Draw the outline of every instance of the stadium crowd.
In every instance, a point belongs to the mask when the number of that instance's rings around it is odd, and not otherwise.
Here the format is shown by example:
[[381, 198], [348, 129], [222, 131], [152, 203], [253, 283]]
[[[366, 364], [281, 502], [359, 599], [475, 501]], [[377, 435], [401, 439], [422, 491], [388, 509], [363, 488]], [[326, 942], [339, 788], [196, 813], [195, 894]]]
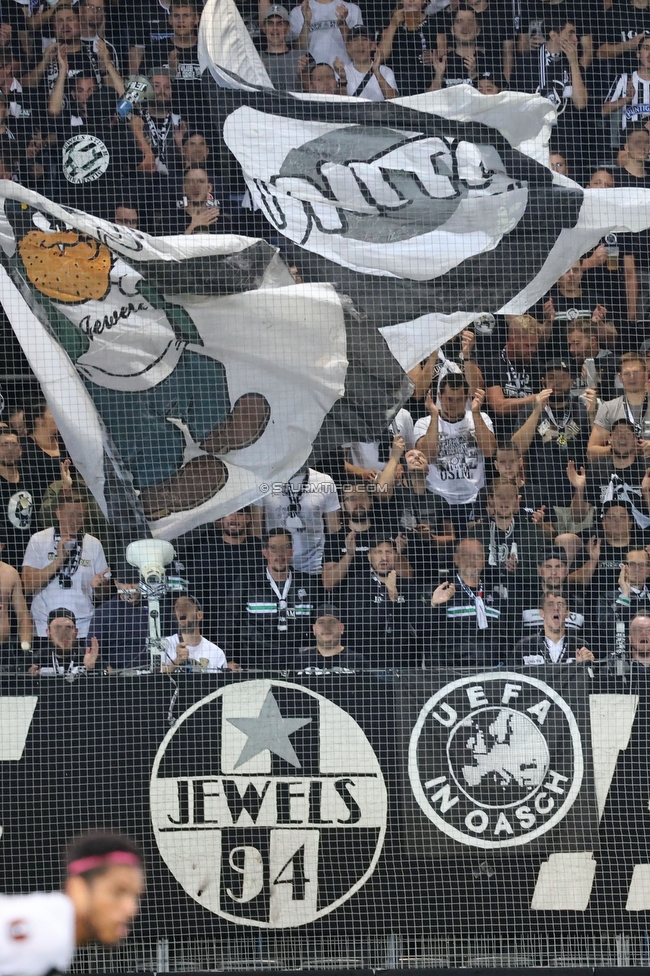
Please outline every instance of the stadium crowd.
[[[287, 484], [272, 486], [257, 504], [175, 539], [177, 591], [162, 607], [168, 649], [162, 668], [281, 670], [305, 673], [400, 667], [569, 664], [604, 667], [630, 657], [636, 668], [650, 663], [650, 254], [646, 234], [609, 234], [523, 316], [483, 316], [410, 372], [414, 393], [376, 441], [342, 444], [319, 469], [305, 465]], [[310, 278], [260, 212], [252, 212], [244, 185], [209, 119], [212, 79], [200, 71], [196, 45], [201, 8], [192, 2], [152, 0], [2, 0], [0, 31], [0, 178], [13, 179], [57, 201], [154, 234], [243, 232], [279, 244], [298, 282]], [[466, 0], [407, 0], [358, 5], [344, 0], [306, 0], [294, 7], [242, 1], [240, 11], [276, 89], [384, 100], [466, 83], [486, 95], [506, 90], [541, 93], [558, 109], [551, 140], [551, 168], [591, 188], [650, 186], [650, 0]], [[8, 389], [0, 434], [0, 640], [3, 667], [41, 675], [114, 671], [147, 667], [147, 610], [134, 579], [117, 578], [113, 531], [71, 463], [50, 411], [35, 387]], [[124, 119], [115, 112], [129, 74], [147, 75], [154, 94]], [[77, 137], [95, 139], [105, 148], [92, 180], [78, 179]]]

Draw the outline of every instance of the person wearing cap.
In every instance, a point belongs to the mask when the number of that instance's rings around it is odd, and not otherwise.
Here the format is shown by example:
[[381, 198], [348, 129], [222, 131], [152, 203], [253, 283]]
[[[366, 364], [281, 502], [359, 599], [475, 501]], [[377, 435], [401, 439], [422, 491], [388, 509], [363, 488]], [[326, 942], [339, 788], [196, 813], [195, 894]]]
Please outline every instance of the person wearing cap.
[[67, 878], [63, 891], [0, 896], [0, 973], [27, 976], [46, 976], [51, 972], [63, 973], [72, 965], [76, 946], [94, 942], [113, 947], [128, 935], [130, 924], [139, 911], [139, 901], [144, 891], [143, 861], [141, 851], [130, 839], [116, 833], [96, 832], [78, 836], [68, 846], [65, 857]]
[[512, 436], [512, 442], [527, 460], [531, 481], [535, 485], [553, 517], [557, 508], [562, 509], [572, 506], [573, 488], [567, 474], [567, 464], [572, 461], [580, 468], [585, 463], [587, 446], [597, 406], [595, 390], [587, 389], [578, 401], [571, 397], [572, 378], [568, 365], [562, 360], [552, 360], [547, 365], [541, 380], [543, 390], [535, 396], [531, 412], [527, 419]]
[[260, 28], [265, 40], [265, 48], [259, 53], [271, 82], [276, 90], [285, 91], [301, 91], [303, 87], [303, 74], [308, 65], [310, 58], [305, 52], [291, 46], [287, 41], [291, 31], [289, 11], [283, 5], [274, 4], [268, 7], [261, 20]]
[[94, 595], [105, 584], [110, 573], [100, 541], [83, 530], [87, 507], [84, 499], [80, 494], [69, 493], [61, 498], [56, 509], [57, 524], [32, 535], [28, 543], [23, 561], [22, 578], [26, 596], [31, 598], [31, 614], [39, 637], [47, 637], [48, 615], [52, 609], [65, 607], [75, 614], [81, 638], [86, 638], [94, 611]]
[[566, 620], [569, 613], [569, 606], [565, 597], [555, 593], [547, 593], [543, 598], [540, 610], [542, 622], [542, 631], [521, 639], [514, 648], [515, 665], [527, 667], [531, 666], [582, 663], [593, 663], [596, 659], [592, 650], [580, 642], [574, 633], [567, 633]]
[[345, 625], [340, 621], [341, 613], [336, 607], [325, 607], [312, 626], [316, 646], [301, 647], [297, 653], [294, 664], [297, 675], [335, 675], [354, 674], [370, 667], [368, 661], [351, 647], [347, 641], [345, 633]]
[[43, 677], [50, 676], [73, 678], [95, 670], [99, 654], [99, 645], [96, 638], [92, 638], [89, 644], [79, 640], [75, 614], [66, 607], [60, 607], [53, 610], [48, 614], [46, 635], [47, 643], [41, 646], [35, 655], [36, 659], [27, 671], [30, 675]]
[[398, 552], [390, 536], [379, 529], [369, 541], [365, 568], [356, 574], [349, 587], [337, 597], [352, 645], [375, 667], [413, 666], [416, 662], [416, 623], [420, 606], [415, 588], [409, 581], [397, 575]]
[[398, 95], [397, 85], [393, 71], [383, 63], [383, 58], [375, 37], [375, 31], [362, 25], [349, 30], [346, 43], [346, 49], [351, 62], [344, 64], [339, 57], [335, 59], [333, 66], [339, 77], [345, 84], [348, 95], [375, 101], [391, 99]]

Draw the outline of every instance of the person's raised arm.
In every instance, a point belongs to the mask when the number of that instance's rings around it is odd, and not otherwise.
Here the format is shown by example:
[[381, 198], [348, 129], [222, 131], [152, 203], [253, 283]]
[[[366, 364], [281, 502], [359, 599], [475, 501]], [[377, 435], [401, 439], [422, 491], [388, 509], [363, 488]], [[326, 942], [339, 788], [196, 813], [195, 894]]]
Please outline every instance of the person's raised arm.
[[432, 396], [431, 391], [428, 391], [425, 401], [425, 406], [430, 418], [430, 422], [427, 431], [416, 443], [416, 448], [424, 454], [429, 464], [435, 464], [437, 460], [439, 439], [439, 411]]
[[485, 458], [491, 457], [496, 454], [497, 444], [496, 437], [486, 424], [483, 418], [481, 411], [485, 398], [485, 391], [478, 388], [475, 392], [472, 400], [471, 409], [474, 422], [476, 441], [481, 452]]
[[382, 93], [385, 99], [389, 100], [397, 96], [397, 90], [390, 85], [387, 80], [381, 72], [381, 66], [383, 62], [383, 58], [379, 49], [376, 49], [372, 64], [372, 71], [378, 83]]
[[379, 45], [379, 49], [384, 60], [386, 60], [391, 56], [393, 43], [396, 31], [404, 20], [404, 9], [399, 7], [394, 10], [389, 24], [383, 32], [381, 40]]
[[39, 85], [46, 71], [48, 66], [58, 55], [58, 42], [47, 47], [41, 59], [35, 67], [22, 78], [22, 86], [25, 88], [33, 88]]
[[376, 481], [376, 492], [377, 496], [381, 502], [388, 502], [392, 496], [394, 489], [397, 471], [406, 448], [406, 444], [402, 436], [398, 434], [394, 436], [391, 448], [390, 457], [383, 470], [379, 472]]
[[594, 422], [590, 435], [586, 453], [588, 461], [595, 461], [602, 457], [607, 457], [611, 455], [610, 432], [600, 425]]
[[302, 0], [300, 6], [303, 19], [303, 24], [299, 35], [296, 42], [297, 46], [300, 50], [308, 50], [309, 44], [309, 36], [312, 19], [312, 13], [310, 5], [310, 0]]
[[646, 35], [642, 32], [622, 42], [605, 42], [598, 48], [597, 56], [599, 60], [605, 60], [615, 58], [623, 54], [636, 50]]
[[16, 570], [11, 595], [12, 604], [17, 623], [18, 635], [20, 642], [26, 642], [31, 644], [33, 632], [32, 620], [23, 590], [20, 576]]
[[572, 460], [567, 464], [566, 471], [567, 477], [574, 490], [570, 507], [573, 515], [577, 521], [582, 521], [588, 514], [590, 506], [585, 496], [587, 478], [584, 467], [580, 467], [579, 472], [576, 468], [575, 462]]
[[568, 61], [570, 66], [572, 93], [571, 99], [575, 108], [581, 111], [586, 108], [588, 101], [588, 92], [583, 80], [580, 65], [579, 57], [577, 49], [572, 45], [569, 39], [560, 37], [559, 42], [560, 46]]
[[48, 115], [55, 117], [59, 117], [63, 110], [65, 96], [65, 92], [68, 79], [68, 60], [63, 45], [57, 45], [58, 75], [50, 96], [48, 102]]
[[120, 97], [124, 94], [125, 86], [122, 78], [115, 67], [112, 60], [109, 48], [103, 39], [97, 40], [97, 52], [99, 59], [100, 69], [105, 72], [111, 86]]
[[533, 408], [530, 414], [522, 426], [512, 435], [511, 440], [513, 444], [517, 449], [522, 457], [529, 449], [533, 441], [537, 427], [541, 417], [542, 412], [548, 401], [553, 389], [545, 389], [533, 397]]
[[588, 555], [588, 559], [583, 565], [568, 576], [568, 582], [574, 585], [588, 585], [592, 580], [598, 566], [600, 556], [601, 540], [592, 536], [587, 545]]
[[424, 399], [428, 391], [431, 387], [434, 371], [438, 361], [438, 351], [436, 348], [427, 358], [423, 364], [419, 363], [408, 372], [409, 378], [414, 385], [413, 396], [419, 400]]

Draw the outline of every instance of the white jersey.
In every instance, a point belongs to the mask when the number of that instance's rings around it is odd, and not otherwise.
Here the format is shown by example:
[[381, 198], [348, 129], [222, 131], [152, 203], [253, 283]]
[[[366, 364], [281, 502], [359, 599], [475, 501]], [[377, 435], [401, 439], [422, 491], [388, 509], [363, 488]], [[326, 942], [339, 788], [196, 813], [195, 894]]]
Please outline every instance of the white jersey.
[[144, 391], [156, 386], [173, 372], [185, 348], [185, 343], [179, 343], [173, 328], [164, 311], [153, 306], [135, 289], [142, 275], [118, 259], [110, 271], [110, 288], [106, 296], [99, 300], [89, 300], [77, 305], [53, 303], [89, 339], [89, 349], [76, 359], [76, 367], [84, 377], [101, 386], [117, 390]]
[[[308, 51], [317, 63], [327, 63], [333, 66], [333, 62], [338, 57], [346, 66], [350, 61], [342, 35], [337, 23], [336, 9], [340, 4], [340, 0], [332, 0], [328, 3], [322, 3], [317, 0], [310, 0], [312, 19], [309, 31]], [[301, 6], [296, 6], [291, 10], [290, 17], [291, 37], [295, 39], [300, 35], [304, 22]], [[345, 1], [348, 12], [346, 23], [349, 28], [363, 25], [363, 19], [358, 5]]]
[[[90, 534], [84, 534], [78, 568], [71, 576], [71, 585], [68, 589], [60, 586], [58, 573], [34, 596], [31, 606], [31, 612], [38, 637], [47, 637], [47, 619], [50, 611], [64, 606], [75, 614], [80, 639], [86, 637], [94, 611], [92, 579], [97, 573], [104, 572], [107, 568], [106, 558], [100, 541]], [[57, 557], [57, 548], [54, 543], [55, 528], [48, 528], [32, 535], [27, 545], [23, 562], [23, 566], [44, 570]]]
[[[310, 468], [306, 480], [301, 477], [293, 477], [289, 483], [290, 490], [276, 491], [265, 497], [262, 503], [264, 509], [266, 529], [285, 527], [291, 532], [294, 551], [292, 566], [296, 571], [311, 574], [320, 574], [325, 540], [324, 515], [341, 510], [335, 483], [330, 476]], [[291, 517], [292, 502], [295, 502], [296, 515]]]
[[[429, 490], [442, 497], [451, 505], [467, 504], [474, 501], [485, 484], [485, 468], [484, 459], [476, 441], [474, 420], [471, 410], [467, 409], [464, 419], [452, 424], [439, 417], [439, 442], [437, 463], [429, 465], [426, 482]], [[425, 435], [432, 419], [428, 416], [417, 420], [414, 430], [416, 445], [419, 439]], [[487, 428], [493, 432], [492, 421], [486, 413], [480, 413]]]
[[61, 892], [8, 896], [0, 896], [0, 976], [43, 976], [52, 970], [66, 971], [72, 962], [75, 950], [75, 913], [71, 900]]
[[[222, 649], [202, 636], [201, 642], [194, 646], [187, 645], [189, 662], [195, 666], [197, 670], [212, 672], [219, 671], [227, 667], [226, 657]], [[177, 649], [180, 642], [178, 633], [165, 638], [167, 649], [160, 660], [163, 665], [173, 664], [177, 655]]]
[[[376, 76], [371, 72], [368, 78], [366, 73], [359, 71], [351, 62], [345, 69], [347, 84], [346, 88], [347, 94], [374, 101], [384, 101], [385, 97]], [[390, 87], [397, 91], [397, 83], [393, 72], [387, 65], [380, 65], [379, 72]], [[366, 80], [360, 91], [359, 88], [365, 77]]]

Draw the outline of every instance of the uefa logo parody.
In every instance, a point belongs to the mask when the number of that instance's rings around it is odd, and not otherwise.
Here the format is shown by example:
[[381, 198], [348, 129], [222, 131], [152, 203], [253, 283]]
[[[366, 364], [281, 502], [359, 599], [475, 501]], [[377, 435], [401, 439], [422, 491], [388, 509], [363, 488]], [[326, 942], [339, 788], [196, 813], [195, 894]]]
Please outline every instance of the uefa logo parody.
[[570, 707], [552, 688], [537, 679], [519, 674], [493, 673], [454, 680], [430, 698], [420, 712], [409, 743], [409, 777], [416, 800], [427, 817], [448, 836], [464, 844], [486, 849], [497, 849], [526, 844], [550, 830], [565, 817], [577, 797], [583, 778], [583, 755], [579, 729]]
[[386, 832], [387, 796], [380, 765], [363, 731], [343, 709], [308, 689], [282, 681], [254, 680], [226, 686], [193, 705], [167, 734], [160, 747], [153, 766], [150, 792], [152, 824], [161, 856], [186, 893], [205, 908], [237, 924], [276, 929], [307, 924], [337, 908], [361, 888], [375, 870]]

